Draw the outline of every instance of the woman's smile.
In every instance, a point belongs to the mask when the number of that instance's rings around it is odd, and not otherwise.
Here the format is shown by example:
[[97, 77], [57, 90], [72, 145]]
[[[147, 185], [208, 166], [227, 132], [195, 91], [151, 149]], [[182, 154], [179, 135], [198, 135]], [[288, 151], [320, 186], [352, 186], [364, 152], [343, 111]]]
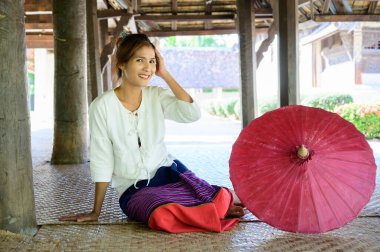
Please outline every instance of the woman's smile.
[[152, 75], [143, 74], [139, 74], [138, 76], [143, 79], [146, 80], [148, 80]]

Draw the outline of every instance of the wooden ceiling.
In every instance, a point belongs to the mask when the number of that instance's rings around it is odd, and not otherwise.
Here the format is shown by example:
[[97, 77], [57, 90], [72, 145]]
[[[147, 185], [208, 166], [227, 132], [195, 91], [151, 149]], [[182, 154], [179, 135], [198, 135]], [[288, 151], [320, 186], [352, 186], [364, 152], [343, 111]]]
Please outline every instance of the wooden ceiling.
[[[133, 15], [134, 19], [133, 24], [137, 30], [150, 36], [197, 35], [229, 34], [236, 33], [236, 20], [237, 15], [236, 0], [97, 0], [98, 20], [107, 20], [109, 36], [122, 16]], [[380, 0], [352, 0], [299, 0], [299, 22], [311, 20], [318, 22], [363, 21], [375, 21], [380, 22]], [[47, 48], [52, 47], [53, 36], [52, 9], [52, 0], [25, 0], [25, 25], [27, 37], [27, 47], [42, 47]], [[272, 10], [269, 0], [253, 0], [255, 9], [255, 24], [258, 29], [267, 29], [273, 21]]]

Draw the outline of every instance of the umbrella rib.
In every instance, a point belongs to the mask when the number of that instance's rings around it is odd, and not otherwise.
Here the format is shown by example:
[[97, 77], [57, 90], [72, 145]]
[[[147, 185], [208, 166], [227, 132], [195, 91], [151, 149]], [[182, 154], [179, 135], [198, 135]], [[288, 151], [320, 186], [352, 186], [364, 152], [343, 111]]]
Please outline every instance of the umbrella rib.
[[[343, 171], [347, 174], [351, 174], [350, 175], [359, 179], [363, 181], [364, 182], [368, 182], [368, 180], [353, 173], [348, 170], [349, 171]], [[371, 166], [365, 163], [364, 164], [360, 162], [353, 162], [355, 161], [349, 163], [355, 163], [365, 165]], [[320, 165], [324, 165], [325, 167], [329, 167], [323, 162], [321, 162]], [[335, 160], [344, 161], [346, 160], [340, 159], [333, 159]], [[329, 169], [326, 169], [327, 172], [331, 174], [329, 171]]]
[[[344, 120], [338, 116], [338, 117], [333, 118], [336, 120], [331, 120], [331, 118], [325, 117], [324, 120], [319, 120], [319, 125], [322, 125], [322, 127], [316, 127], [314, 131], [319, 133], [318, 136], [317, 141], [313, 144], [318, 145], [322, 140], [322, 144], [320, 146], [320, 148], [324, 147], [324, 146], [329, 144], [324, 137], [319, 137], [325, 132], [329, 129], [331, 124], [334, 126], [336, 125], [337, 118], [338, 119]], [[331, 139], [336, 135], [340, 133], [345, 129], [350, 126], [352, 126], [349, 124], [345, 124], [345, 125], [327, 136]], [[316, 135], [314, 135], [313, 139], [314, 141], [314, 139]]]
[[[347, 126], [347, 124], [337, 130], [330, 134], [328, 136], [329, 139], [334, 139], [336, 141], [335, 137], [342, 132], [351, 125], [349, 123]], [[323, 148], [326, 146], [331, 145], [331, 142], [327, 141], [326, 142], [326, 138], [321, 138], [322, 144], [319, 145], [319, 147], [325, 151], [329, 150], [329, 148]], [[362, 135], [359, 135], [355, 134], [355, 135], [350, 136], [352, 137], [345, 136], [343, 140], [341, 139], [340, 138], [340, 143], [343, 143], [349, 141], [351, 142], [354, 139]], [[328, 125], [333, 124], [331, 123], [333, 122], [329, 121]]]
[[[339, 225], [340, 225], [340, 223], [338, 218], [330, 203], [326, 197], [324, 193], [321, 193], [326, 202], [334, 216], [335, 216], [335, 218]], [[320, 192], [324, 192], [323, 191], [319, 182], [315, 177], [315, 176], [312, 170], [310, 170], [311, 174], [313, 174], [313, 176], [312, 176], [318, 187]], [[320, 218], [319, 220], [319, 215], [317, 214], [318, 223], [321, 223], [319, 222]], [[313, 202], [316, 207], [314, 200]], [[314, 193], [313, 189], [312, 192], [313, 193]], [[314, 198], [313, 196], [312, 198]], [[319, 226], [320, 228], [320, 225]]]
[[[288, 146], [289, 145], [285, 145], [282, 141], [277, 138], [271, 138], [272, 142], [264, 141], [262, 140], [265, 140], [261, 138], [256, 140], [256, 146], [253, 146], [253, 148], [257, 148], [257, 146], [259, 146], [268, 150], [273, 151], [273, 149], [267, 147], [276, 145], [274, 146], [281, 147], [277, 149], [287, 150]], [[252, 143], [247, 141], [248, 142], [243, 142], [245, 143], [244, 148], [252, 149], [249, 146]], [[254, 135], [250, 134], [246, 134], [246, 135], [254, 137], [257, 137]], [[239, 147], [242, 148], [243, 148], [241, 145], [244, 145], [240, 143]], [[247, 145], [248, 143], [248, 146], [245, 146]]]
[[[320, 224], [320, 220], [318, 214], [316, 210], [316, 204], [314, 200], [314, 197], [311, 197], [311, 201], [312, 201], [314, 208], [313, 206], [314, 213], [317, 219], [318, 229], [319, 230], [321, 229]], [[300, 220], [301, 219], [299, 219], [301, 215], [299, 215], [299, 217], [297, 221], [297, 230], [299, 230]], [[310, 183], [305, 184], [310, 187], [309, 188], [309, 189], [312, 194], [313, 192], [311, 188]], [[300, 200], [299, 205], [299, 209], [301, 209], [302, 211], [301, 206], [302, 200]], [[310, 177], [314, 177], [314, 176], [311, 171]], [[300, 190], [303, 190], [303, 186], [302, 189]], [[315, 178], [314, 179], [315, 181]]]
[[[269, 129], [268, 130], [273, 136], [273, 133], [278, 131], [278, 128], [272, 127], [272, 125], [279, 124], [278, 122], [278, 118], [277, 121], [272, 115], [272, 113], [268, 113], [268, 118], [269, 116], [274, 123], [267, 123], [265, 127]], [[285, 141], [280, 141], [283, 142], [286, 146], [286, 143], [292, 142], [292, 139], [287, 137], [287, 135], [285, 134], [281, 134], [281, 137], [285, 137], [286, 138]], [[279, 140], [280, 140], [280, 138], [276, 138]]]
[[[290, 192], [292, 192], [296, 184], [295, 182], [294, 184], [295, 179], [296, 181], [298, 177], [299, 178], [301, 171], [301, 169], [297, 169], [297, 175], [296, 173], [294, 177], [293, 175], [294, 180], [293, 178], [293, 183], [290, 182], [292, 182], [289, 178], [289, 183], [287, 184], [292, 184], [291, 190], [287, 191]], [[292, 197], [287, 197], [287, 199], [283, 208], [283, 209], [287, 209], [288, 203], [289, 205], [290, 199]], [[285, 212], [284, 210], [281, 216], [280, 217], [280, 221], [278, 222], [282, 223], [282, 220], [284, 216]], [[292, 194], [290, 193], [289, 193], [290, 195]]]
[[[349, 184], [348, 185], [345, 181], [339, 180], [339, 178], [332, 173], [327, 169], [325, 169], [325, 173], [326, 173], [333, 177], [339, 181], [341, 181], [341, 183], [352, 189], [352, 190], [356, 192], [360, 195], [365, 199], [367, 199], [367, 197], [360, 192], [358, 191], [353, 187]], [[340, 195], [335, 189], [336, 188], [332, 187], [339, 197], [343, 199]], [[361, 177], [356, 176], [349, 172], [346, 172], [349, 174], [357, 178], [359, 178]], [[331, 186], [331, 185], [328, 180], [324, 179], [327, 183]], [[368, 182], [366, 179], [364, 182]], [[321, 175], [320, 173], [321, 177], [323, 177], [322, 174]], [[345, 202], [344, 199], [343, 201]], [[351, 210], [354, 212], [352, 209]], [[363, 180], [365, 179], [363, 179], [361, 178]]]
[[[332, 185], [329, 181], [325, 179], [325, 180], [330, 186], [334, 191], [339, 198], [341, 198], [341, 199], [345, 205], [346, 205], [349, 210], [350, 208], [351, 213], [355, 215], [356, 214], [354, 210], [352, 208], [346, 201], [338, 192]], [[347, 185], [349, 187], [355, 191], [360, 195], [363, 197], [364, 197], [361, 193], [357, 191], [349, 185], [343, 182], [343, 184]], [[336, 178], [335, 176], [332, 177]]]
[[[356, 139], [362, 140], [361, 136], [359, 135], [356, 135], [352, 136], [345, 136], [345, 138], [343, 139], [339, 139], [339, 143], [346, 148], [350, 147], [351, 146], [346, 146], [343, 144], [347, 143], [351, 143], [357, 141]], [[331, 148], [335, 148], [336, 146], [332, 145], [330, 141], [326, 141], [326, 139], [323, 140], [325, 141], [323, 144], [319, 145], [319, 148], [323, 150], [323, 152], [327, 152], [330, 151]], [[333, 139], [335, 144], [336, 140], [329, 136], [331, 140], [332, 139]], [[330, 148], [329, 148], [325, 146], [330, 146]]]
[[[314, 143], [316, 146], [321, 140], [320, 134], [321, 136], [329, 127], [331, 123], [331, 121], [325, 118], [322, 120], [319, 119], [317, 124], [313, 124], [316, 125], [315, 128], [314, 132], [318, 132], [318, 134], [314, 134], [313, 136], [314, 137], [310, 139], [310, 142], [314, 141], [314, 139], [316, 139]], [[316, 118], [318, 117], [313, 117]]]
[[[272, 186], [265, 188], [267, 189], [260, 192], [263, 195], [265, 195], [265, 192], [272, 188], [276, 183], [278, 184], [282, 184], [277, 182], [281, 181], [279, 180], [284, 181], [292, 171], [294, 169], [290, 169], [296, 165], [293, 165], [288, 171], [288, 172], [283, 174], [283, 175], [278, 177], [271, 185]], [[270, 205], [271, 207], [271, 204], [267, 204], [267, 205], [263, 210], [262, 212], [266, 212], [266, 210]], [[289, 183], [290, 182], [286, 183], [289, 184]], [[274, 201], [274, 196], [273, 199]], [[283, 184], [285, 184], [284, 182]]]

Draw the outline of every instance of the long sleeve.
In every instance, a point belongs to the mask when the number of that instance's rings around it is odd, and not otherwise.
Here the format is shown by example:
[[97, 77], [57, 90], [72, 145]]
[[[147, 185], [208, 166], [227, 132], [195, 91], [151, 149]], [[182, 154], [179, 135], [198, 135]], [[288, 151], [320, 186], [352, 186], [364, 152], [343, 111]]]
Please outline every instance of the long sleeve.
[[112, 144], [107, 132], [106, 113], [104, 104], [96, 100], [90, 105], [90, 119], [89, 117], [90, 127], [90, 159], [91, 177], [94, 182], [110, 182], [111, 180], [114, 167], [114, 158]]
[[199, 107], [195, 101], [191, 103], [177, 99], [171, 91], [163, 88], [158, 88], [158, 92], [159, 98], [164, 115], [165, 119], [169, 119], [178, 122], [182, 122], [184, 123], [197, 121], [201, 117], [201, 112]]

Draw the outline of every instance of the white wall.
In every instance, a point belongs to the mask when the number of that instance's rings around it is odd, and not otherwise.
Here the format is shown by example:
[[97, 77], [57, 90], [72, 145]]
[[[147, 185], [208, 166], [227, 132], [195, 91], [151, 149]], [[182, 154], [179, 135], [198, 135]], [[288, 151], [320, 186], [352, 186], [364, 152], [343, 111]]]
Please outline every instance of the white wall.
[[53, 113], [54, 107], [53, 103], [54, 95], [54, 54], [46, 49], [35, 49], [35, 109], [32, 115], [32, 127], [35, 128], [46, 126], [53, 125]]

